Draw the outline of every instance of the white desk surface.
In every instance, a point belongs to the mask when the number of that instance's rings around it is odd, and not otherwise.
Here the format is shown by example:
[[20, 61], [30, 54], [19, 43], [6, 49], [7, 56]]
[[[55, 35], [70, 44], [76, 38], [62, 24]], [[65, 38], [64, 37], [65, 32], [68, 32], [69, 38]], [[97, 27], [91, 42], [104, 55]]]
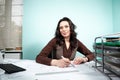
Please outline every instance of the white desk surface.
[[[36, 63], [34, 60], [25, 60], [11, 59], [7, 59], [3, 61], [7, 62], [12, 63], [21, 67], [25, 68], [27, 70], [25, 71], [20, 72], [9, 74], [4, 74], [0, 76], [1, 77], [0, 80], [49, 80], [47, 79], [52, 80], [109, 80], [108, 77], [105, 76], [100, 72], [91, 66], [95, 65], [94, 64], [94, 62], [93, 61], [85, 63], [86, 64], [81, 64], [75, 67], [74, 69], [73, 68], [69, 67], [68, 70], [72, 70], [72, 68], [73, 70], [73, 73], [72, 71], [70, 72], [52, 73], [54, 74], [40, 74], [40, 72], [46, 72], [44, 71], [48, 72], [46, 71], [50, 72], [52, 70], [57, 70], [55, 71], [59, 70], [57, 71], [61, 70], [61, 67], [60, 69], [58, 67], [52, 66], [48, 66]], [[75, 68], [75, 70], [79, 70], [78, 71], [74, 71]], [[62, 68], [63, 69], [64, 69], [66, 68]], [[67, 70], [67, 67], [66, 69]]]

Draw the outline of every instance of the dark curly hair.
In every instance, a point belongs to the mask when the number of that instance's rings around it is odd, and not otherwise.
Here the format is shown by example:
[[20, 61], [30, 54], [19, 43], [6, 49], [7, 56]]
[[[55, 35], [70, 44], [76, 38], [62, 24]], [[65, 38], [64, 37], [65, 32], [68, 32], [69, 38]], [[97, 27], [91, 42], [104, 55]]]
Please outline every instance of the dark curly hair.
[[61, 46], [64, 42], [64, 39], [60, 32], [60, 28], [59, 27], [61, 22], [63, 21], [67, 21], [69, 23], [70, 27], [70, 44], [72, 51], [75, 47], [76, 49], [77, 43], [77, 38], [76, 40], [77, 33], [75, 31], [76, 26], [69, 18], [65, 17], [61, 18], [63, 19], [60, 19], [57, 25], [56, 31], [55, 34], [55, 38], [57, 39], [56, 43]]

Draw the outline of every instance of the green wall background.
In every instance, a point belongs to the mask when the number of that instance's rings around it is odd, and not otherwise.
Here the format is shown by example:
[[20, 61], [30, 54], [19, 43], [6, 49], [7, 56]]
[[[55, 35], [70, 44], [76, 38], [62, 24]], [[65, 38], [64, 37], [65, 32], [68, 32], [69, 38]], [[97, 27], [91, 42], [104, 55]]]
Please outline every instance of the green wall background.
[[113, 0], [113, 31], [116, 32], [120, 32], [120, 0]]
[[23, 48], [23, 58], [26, 59], [35, 59], [36, 56], [49, 41], [50, 40], [54, 37], [54, 35], [57, 24], [58, 21], [65, 16], [70, 18], [77, 26], [76, 32], [78, 33], [77, 38], [81, 40], [91, 51], [93, 51], [93, 47], [92, 47], [94, 42], [94, 38], [97, 36], [114, 33], [120, 31], [118, 29], [120, 25], [120, 24], [116, 23], [117, 19], [117, 8], [118, 10], [120, 6], [116, 6], [117, 2], [120, 2], [119, 0], [24, 0], [24, 7], [23, 26], [22, 46]]

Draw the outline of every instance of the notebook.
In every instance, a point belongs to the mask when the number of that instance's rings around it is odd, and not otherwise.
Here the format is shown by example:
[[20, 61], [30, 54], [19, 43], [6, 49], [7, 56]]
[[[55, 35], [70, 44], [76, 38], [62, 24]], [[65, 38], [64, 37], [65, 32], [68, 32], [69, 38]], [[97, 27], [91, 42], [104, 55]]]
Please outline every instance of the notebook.
[[10, 63], [6, 63], [8, 64], [0, 64], [0, 68], [6, 71], [4, 72], [7, 74], [9, 74], [17, 72], [23, 71], [27, 70], [23, 68]]

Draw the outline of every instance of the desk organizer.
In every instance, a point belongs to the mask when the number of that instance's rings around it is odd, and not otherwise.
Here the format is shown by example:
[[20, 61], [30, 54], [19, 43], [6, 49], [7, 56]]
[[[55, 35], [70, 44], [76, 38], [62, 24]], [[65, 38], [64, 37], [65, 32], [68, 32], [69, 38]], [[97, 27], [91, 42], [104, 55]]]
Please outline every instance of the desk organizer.
[[[117, 76], [120, 76], [120, 33], [116, 33], [118, 34], [105, 35], [105, 36], [96, 37], [94, 43], [93, 47], [95, 51], [95, 66], [97, 69], [105, 74], [110, 77], [110, 75], [109, 75], [104, 71], [106, 70], [110, 71], [112, 75], [113, 74]], [[99, 67], [98, 65], [99, 63]]]

